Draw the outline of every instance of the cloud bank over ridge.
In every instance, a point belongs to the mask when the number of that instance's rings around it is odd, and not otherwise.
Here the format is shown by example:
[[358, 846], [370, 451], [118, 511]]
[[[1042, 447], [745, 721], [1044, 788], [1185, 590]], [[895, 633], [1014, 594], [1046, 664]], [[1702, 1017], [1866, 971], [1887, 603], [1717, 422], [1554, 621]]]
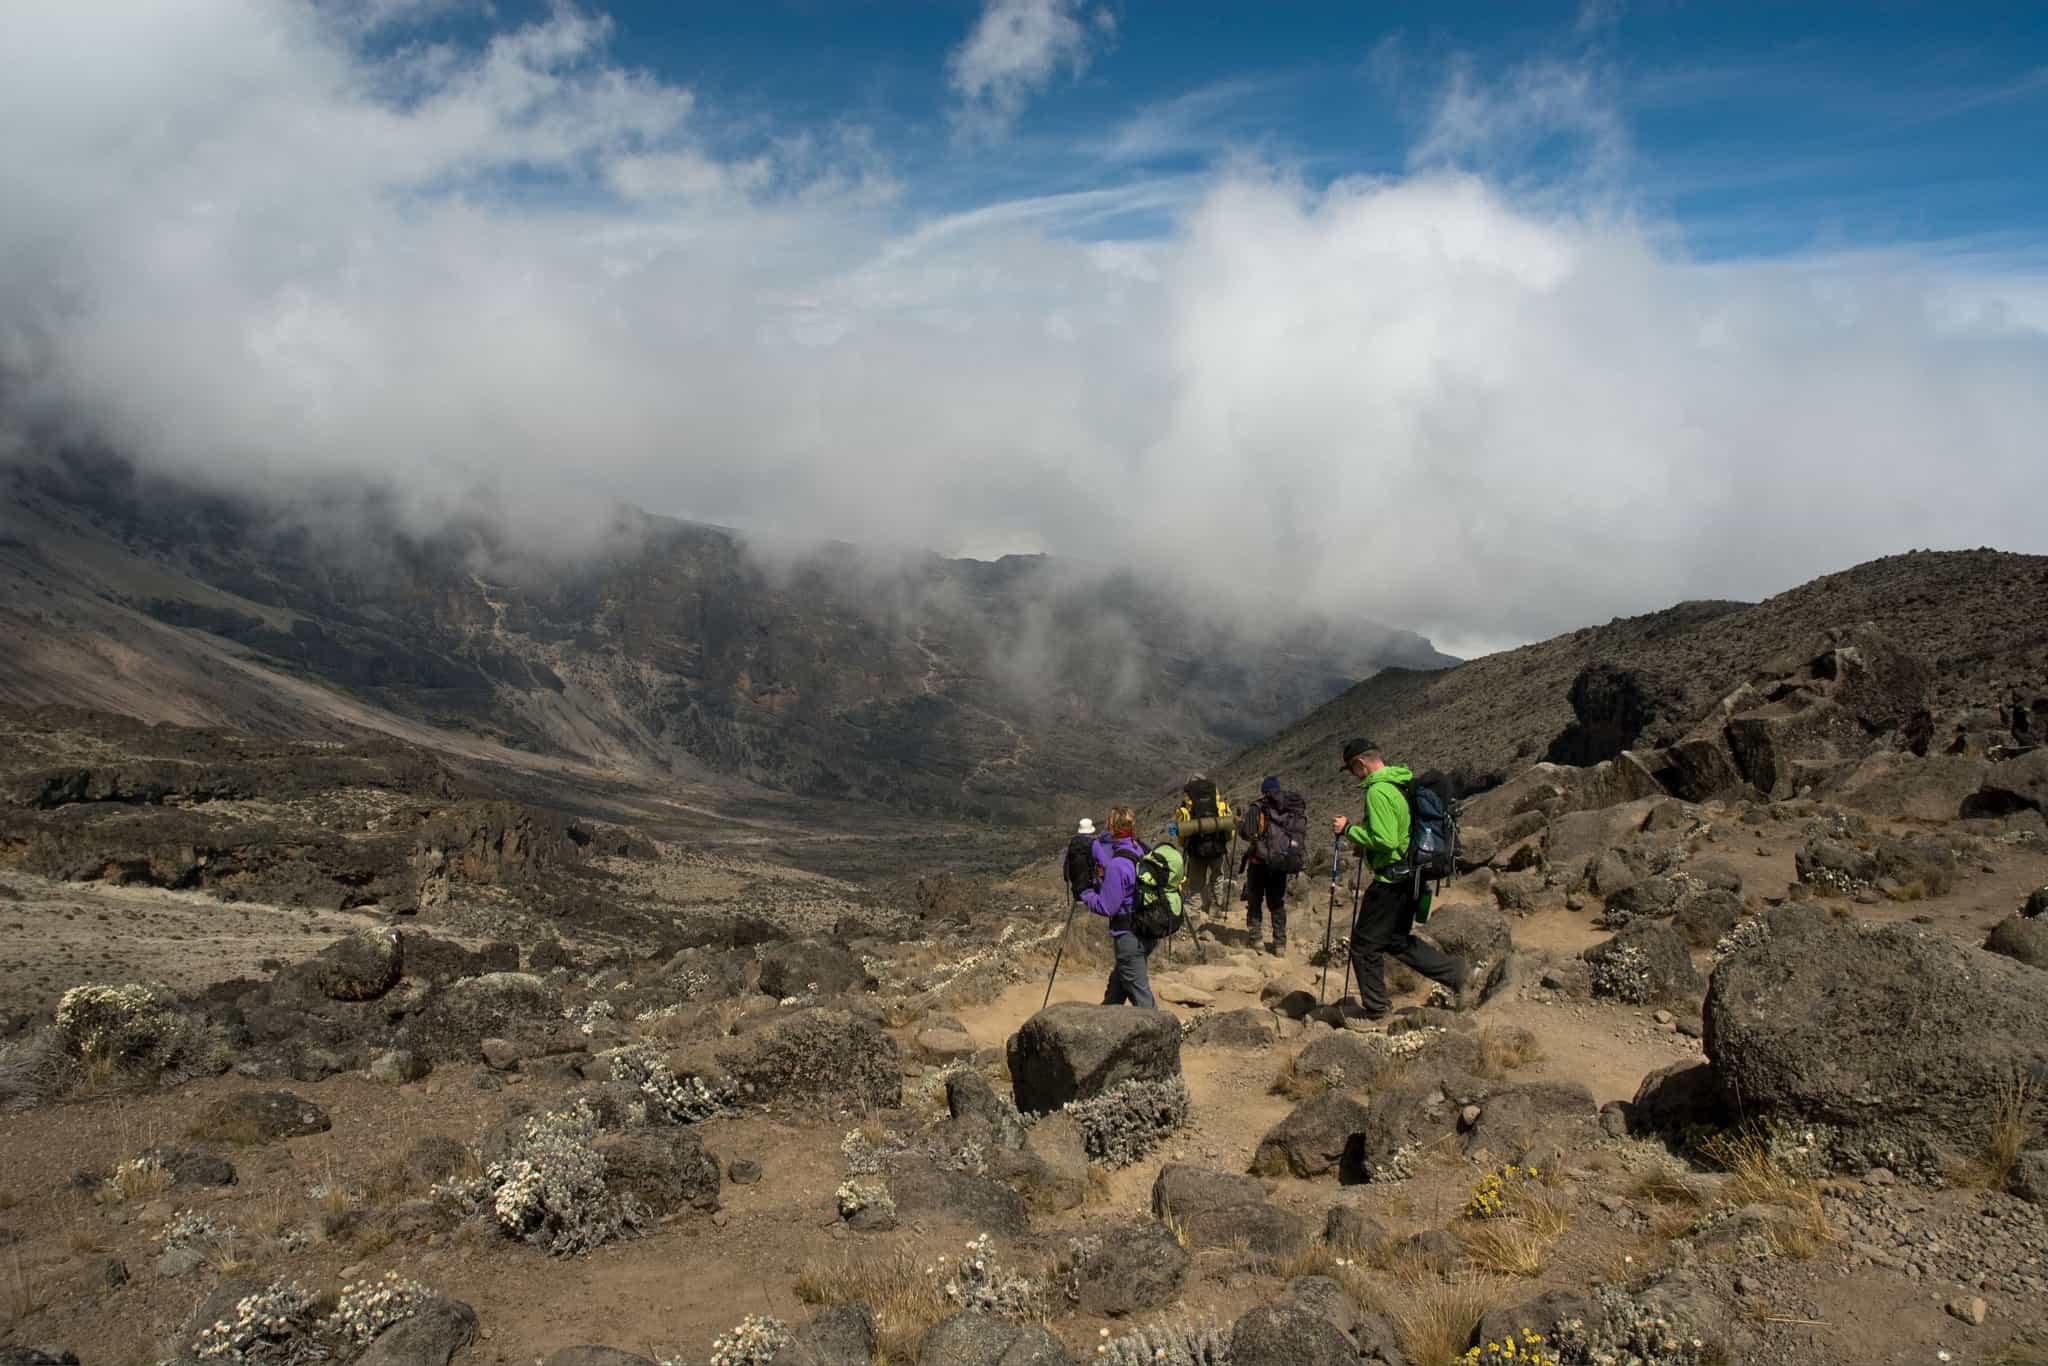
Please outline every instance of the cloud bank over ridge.
[[[768, 533], [978, 552], [1019, 549], [1209, 575], [1431, 632], [1447, 647], [1537, 636], [1687, 596], [1754, 596], [1866, 557], [1924, 544], [2044, 548], [2037, 511], [2048, 492], [2048, 287], [1928, 253], [1701, 263], [1614, 188], [1627, 138], [1575, 73], [1536, 73], [1500, 95], [1454, 83], [1401, 175], [1310, 184], [1280, 164], [1233, 158], [1201, 176], [1110, 178], [1097, 187], [932, 213], [876, 135], [853, 124], [775, 134], [735, 152], [719, 110], [626, 61], [603, 14], [566, 7], [475, 47], [392, 39], [311, 4], [192, 0], [174, 6], [22, 6], [0, 21], [0, 350], [6, 429], [105, 441], [157, 467], [244, 487], [363, 476], [394, 482], [419, 527], [480, 507], [565, 550], [606, 524], [610, 499]], [[1549, 120], [1587, 144], [1598, 175], [1531, 188], [1487, 159]], [[999, 108], [1087, 54], [1054, 41], [1046, 65], [952, 76], [960, 97]], [[1168, 231], [1116, 238], [1105, 231], [1132, 214], [1167, 215]]]

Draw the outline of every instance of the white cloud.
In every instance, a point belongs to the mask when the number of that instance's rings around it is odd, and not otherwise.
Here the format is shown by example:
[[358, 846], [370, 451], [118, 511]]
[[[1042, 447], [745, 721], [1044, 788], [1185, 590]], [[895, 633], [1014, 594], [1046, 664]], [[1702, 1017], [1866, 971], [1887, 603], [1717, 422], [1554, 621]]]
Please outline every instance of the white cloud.
[[[1751, 596], [1906, 546], [1986, 543], [2045, 550], [2048, 286], [2041, 277], [1926, 253], [1699, 266], [1674, 247], [1675, 234], [1577, 190], [1537, 201], [1434, 155], [1407, 176], [1312, 189], [1242, 163], [1203, 180], [1143, 180], [915, 220], [900, 207], [901, 170], [858, 128], [788, 136], [732, 154], [693, 94], [619, 65], [602, 19], [565, 9], [478, 52], [409, 48], [380, 57], [311, 8], [266, 0], [188, 0], [180, 6], [16, 6], [0, 22], [0, 384], [18, 428], [45, 422], [232, 485], [363, 476], [392, 481], [417, 525], [494, 508], [542, 545], [597, 534], [608, 499], [789, 536], [1143, 561], [1276, 601], [1348, 609], [1474, 642], [1529, 637], [1690, 596]], [[1174, 231], [1125, 242], [1075, 239], [1131, 213], [1174, 215]], [[1503, 121], [1466, 91], [1452, 120], [1479, 147]], [[1530, 120], [1583, 125], [1572, 100], [1521, 100]]]
[[1533, 61], [1493, 78], [1478, 78], [1467, 63], [1454, 63], [1451, 75], [1435, 99], [1427, 127], [1409, 154], [1411, 166], [1459, 165], [1503, 177], [1513, 176], [1547, 143], [1560, 139], [1572, 144], [1570, 161], [1580, 172], [1598, 178], [1618, 176], [1629, 158], [1630, 142], [1620, 111], [1602, 91], [1599, 70], [1584, 63]]
[[1076, 76], [1086, 69], [1094, 46], [1114, 37], [1114, 16], [1104, 7], [1088, 13], [1082, 0], [987, 0], [975, 26], [947, 60], [951, 87], [963, 102], [961, 115], [966, 125], [982, 133], [1006, 131], [1032, 96], [1046, 88], [1063, 69]]

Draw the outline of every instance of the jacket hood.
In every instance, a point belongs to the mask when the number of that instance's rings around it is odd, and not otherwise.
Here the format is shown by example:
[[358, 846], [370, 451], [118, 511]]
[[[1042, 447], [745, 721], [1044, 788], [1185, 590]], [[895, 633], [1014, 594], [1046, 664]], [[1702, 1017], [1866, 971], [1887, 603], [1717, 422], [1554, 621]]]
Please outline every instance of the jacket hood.
[[1370, 775], [1360, 783], [1361, 789], [1383, 782], [1403, 784], [1413, 781], [1412, 771], [1408, 767], [1399, 765], [1386, 765]]

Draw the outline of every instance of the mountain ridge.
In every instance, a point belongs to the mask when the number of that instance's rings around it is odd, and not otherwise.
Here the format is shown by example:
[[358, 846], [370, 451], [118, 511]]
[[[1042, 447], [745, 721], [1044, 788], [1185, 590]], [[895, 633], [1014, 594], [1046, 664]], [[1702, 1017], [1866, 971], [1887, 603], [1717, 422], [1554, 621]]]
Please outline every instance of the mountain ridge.
[[[1444, 772], [1463, 790], [1488, 786], [1541, 759], [1589, 763], [1627, 745], [1670, 744], [1732, 689], [1815, 643], [1827, 631], [1869, 622], [1935, 668], [1935, 708], [1952, 714], [2007, 704], [2021, 680], [2048, 672], [2048, 556], [1979, 549], [1952, 551], [1915, 550], [1877, 559], [1815, 579], [1753, 604], [1691, 600], [1439, 669], [1390, 668], [1352, 687], [1294, 724], [1236, 754], [1212, 774], [1232, 793], [1254, 791], [1264, 774], [1276, 774], [1322, 809], [1341, 809], [1355, 798], [1355, 784], [1338, 770], [1339, 748], [1348, 737], [1378, 740], [1393, 761]], [[1570, 733], [1580, 720], [1571, 696], [1582, 672], [1596, 669], [1627, 678], [1637, 700], [1629, 731], [1592, 750], [1573, 752]]]
[[153, 719], [340, 739], [372, 729], [418, 742], [595, 766], [642, 782], [723, 777], [797, 793], [860, 796], [911, 810], [992, 819], [1034, 818], [1057, 806], [1111, 796], [1136, 774], [1152, 787], [1257, 738], [1385, 663], [1448, 660], [1412, 632], [1307, 618], [1265, 635], [1210, 620], [1128, 573], [1102, 578], [1039, 556], [980, 561], [863, 552], [844, 543], [768, 558], [729, 530], [628, 511], [603, 551], [569, 563], [524, 550], [482, 522], [410, 538], [377, 502], [307, 513], [149, 477], [120, 459], [69, 457], [0, 468], [0, 580], [7, 584], [5, 623], [18, 648], [0, 666], [0, 702], [81, 704]]

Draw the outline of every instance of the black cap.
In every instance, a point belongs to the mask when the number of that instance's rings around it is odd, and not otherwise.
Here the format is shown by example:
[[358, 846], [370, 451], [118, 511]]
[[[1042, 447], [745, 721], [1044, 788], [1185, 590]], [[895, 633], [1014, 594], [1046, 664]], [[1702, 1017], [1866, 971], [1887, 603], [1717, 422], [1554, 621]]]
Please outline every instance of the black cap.
[[1363, 754], [1376, 751], [1380, 748], [1376, 742], [1363, 738], [1356, 738], [1346, 741], [1343, 747], [1341, 768], [1348, 770], [1353, 761]]

